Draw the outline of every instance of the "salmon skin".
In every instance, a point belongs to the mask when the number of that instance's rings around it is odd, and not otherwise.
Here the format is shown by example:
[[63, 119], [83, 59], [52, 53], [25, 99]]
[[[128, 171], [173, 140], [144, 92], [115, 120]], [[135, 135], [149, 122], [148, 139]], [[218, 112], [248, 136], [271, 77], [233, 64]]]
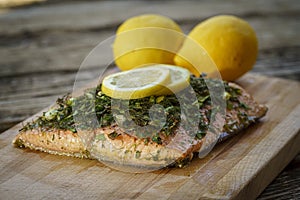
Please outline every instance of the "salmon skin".
[[[132, 166], [151, 168], [170, 166], [183, 167], [192, 160], [194, 154], [209, 151], [216, 141], [222, 141], [236, 134], [258, 120], [266, 114], [267, 110], [266, 106], [258, 103], [242, 88], [236, 84], [223, 81], [191, 76], [190, 82], [192, 90], [196, 95], [198, 110], [194, 113], [198, 120], [195, 130], [180, 125], [185, 119], [182, 115], [182, 109], [176, 95], [146, 97], [141, 99], [126, 101], [121, 100], [117, 107], [111, 104], [112, 99], [101, 92], [101, 86], [88, 90], [81, 96], [74, 98], [68, 95], [58, 99], [56, 105], [32, 122], [25, 124], [13, 141], [14, 146], [47, 152], [51, 154], [71, 156], [83, 158], [96, 159], [105, 162], [117, 163]], [[166, 116], [166, 120], [161, 129], [157, 132], [125, 129], [123, 125], [133, 123], [140, 127], [151, 126], [152, 121], [149, 115], [149, 109], [155, 104], [161, 105]], [[214, 107], [207, 84], [223, 86], [224, 90], [218, 97], [226, 102], [224, 111], [213, 116]], [[124, 112], [120, 107], [128, 102], [128, 112]], [[190, 98], [190, 93], [186, 91], [183, 98]], [[223, 124], [219, 128], [217, 124]], [[186, 110], [192, 109], [187, 106]], [[220, 123], [223, 119], [224, 123]]]

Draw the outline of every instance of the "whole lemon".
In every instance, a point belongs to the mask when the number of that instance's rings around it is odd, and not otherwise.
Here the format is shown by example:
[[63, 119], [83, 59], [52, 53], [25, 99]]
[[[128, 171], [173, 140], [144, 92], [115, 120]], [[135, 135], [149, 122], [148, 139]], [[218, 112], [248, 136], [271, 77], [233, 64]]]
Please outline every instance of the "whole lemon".
[[[211, 62], [209, 62], [210, 58], [213, 60], [216, 65], [219, 72], [224, 80], [232, 81], [238, 78], [251, 69], [255, 63], [258, 51], [258, 41], [254, 30], [246, 21], [237, 17], [229, 15], [219, 15], [208, 19], [197, 25], [189, 34], [178, 54], [174, 59], [175, 64], [187, 68], [196, 75], [198, 75], [203, 72], [204, 73], [212, 74], [216, 73], [216, 67], [212, 66]], [[209, 56], [205, 55], [204, 50], [206, 50]]]
[[182, 44], [184, 39], [181, 28], [171, 19], [167, 17], [155, 14], [144, 14], [146, 15], [141, 15], [130, 18], [120, 25], [117, 31], [113, 46], [114, 59], [117, 66], [122, 70], [127, 70], [146, 65], [155, 63], [174, 64], [174, 57]]

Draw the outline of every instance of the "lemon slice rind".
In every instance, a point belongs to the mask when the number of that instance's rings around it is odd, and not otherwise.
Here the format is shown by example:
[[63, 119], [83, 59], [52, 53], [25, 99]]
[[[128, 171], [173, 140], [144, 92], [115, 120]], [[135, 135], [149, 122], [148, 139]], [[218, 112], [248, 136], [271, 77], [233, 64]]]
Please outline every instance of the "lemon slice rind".
[[156, 67], [158, 67], [162, 69], [166, 69], [170, 70], [170, 74], [171, 78], [170, 82], [162, 89], [156, 92], [155, 95], [159, 95], [157, 96], [164, 95], [170, 95], [178, 92], [184, 89], [189, 86], [190, 78], [190, 71], [184, 68], [172, 65], [168, 65], [162, 64], [160, 65], [156, 65]]
[[136, 99], [145, 97], [153, 95], [158, 91], [162, 90], [171, 80], [170, 74], [170, 70], [157, 67], [154, 66], [150, 67], [144, 67], [112, 74], [104, 78], [102, 84], [101, 88], [103, 93], [113, 98], [120, 99]]

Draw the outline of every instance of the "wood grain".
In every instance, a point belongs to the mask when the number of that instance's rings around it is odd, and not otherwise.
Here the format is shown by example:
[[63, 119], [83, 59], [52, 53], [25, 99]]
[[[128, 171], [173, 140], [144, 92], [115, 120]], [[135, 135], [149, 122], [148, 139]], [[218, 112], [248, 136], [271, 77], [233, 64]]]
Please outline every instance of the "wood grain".
[[[259, 56], [257, 62], [252, 71], [256, 73], [296, 80], [300, 81], [299, 61], [300, 57], [299, 23], [300, 19], [300, 5], [297, 0], [236, 1], [232, 0], [221, 2], [213, 0], [194, 1], [98, 1], [49, 0], [43, 3], [14, 9], [0, 10], [0, 128], [1, 132], [20, 122], [54, 102], [56, 98], [72, 90], [77, 70], [81, 62], [90, 50], [97, 44], [113, 34], [119, 24], [130, 16], [145, 13], [156, 13], [165, 15], [175, 19], [186, 33], [194, 26], [207, 17], [218, 14], [232, 14], [237, 15], [250, 22], [257, 34], [259, 41]], [[300, 173], [300, 154], [289, 164], [289, 165], [257, 199], [300, 199], [299, 181]], [[82, 81], [96, 78], [98, 68], [92, 65], [85, 73]], [[259, 85], [256, 89], [266, 86]], [[4, 145], [0, 139], [0, 146]], [[101, 56], [106, 56], [105, 51]]]
[[[269, 78], [253, 74], [249, 74], [237, 81], [248, 90], [259, 102], [266, 103], [270, 109], [266, 117], [259, 123], [251, 127], [235, 137], [219, 145], [204, 159], [195, 158], [189, 166], [183, 169], [164, 169], [155, 172], [140, 174], [126, 173], [114, 170], [96, 161], [78, 159], [60, 156], [55, 156], [12, 147], [11, 142], [21, 125], [16, 126], [0, 135], [1, 150], [0, 167], [0, 190], [2, 197], [20, 199], [34, 197], [38, 199], [46, 198], [50, 199], [55, 198], [81, 199], [85, 198], [98, 199], [126, 199], [130, 198], [147, 199], [170, 199], [254, 199], [293, 158], [300, 150], [299, 144], [300, 140], [300, 106], [299, 101], [300, 93], [294, 92], [300, 89], [300, 84], [296, 82], [273, 78]], [[19, 197], [14, 195], [17, 191], [23, 195]]]

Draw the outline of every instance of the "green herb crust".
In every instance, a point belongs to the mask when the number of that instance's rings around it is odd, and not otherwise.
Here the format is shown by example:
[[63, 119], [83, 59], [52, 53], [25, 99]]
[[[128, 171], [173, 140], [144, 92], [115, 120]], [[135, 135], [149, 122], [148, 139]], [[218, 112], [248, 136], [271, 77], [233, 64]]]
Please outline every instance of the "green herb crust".
[[[147, 126], [151, 126], [151, 120], [149, 114], [149, 110], [154, 104], [158, 104], [163, 107], [163, 111], [166, 115], [166, 121], [159, 133], [148, 133], [137, 131], [133, 134], [140, 138], [145, 138], [145, 143], [151, 141], [162, 144], [162, 139], [174, 133], [174, 129], [181, 123], [181, 109], [186, 109], [186, 112], [194, 108], [192, 105], [181, 108], [176, 95], [158, 96], [152, 96], [139, 99], [129, 100], [129, 114], [123, 111], [122, 107], [127, 105], [128, 101], [122, 100], [118, 100], [118, 106], [111, 106], [112, 99], [101, 92], [101, 84], [98, 87], [86, 90], [84, 94], [78, 97], [74, 98], [69, 95], [59, 98], [56, 102], [57, 105], [32, 122], [26, 124], [20, 131], [25, 131], [35, 129], [48, 130], [52, 129], [69, 130], [76, 134], [77, 129], [92, 129], [109, 126], [116, 123], [116, 117], [119, 123], [130, 126], [130, 121], [128, 116], [138, 125], [142, 127]], [[197, 116], [200, 120], [198, 127], [199, 128], [196, 134], [196, 139], [202, 139], [207, 131], [208, 127], [209, 121], [213, 114], [211, 99], [207, 83], [214, 86], [224, 85], [225, 93], [221, 98], [225, 98], [228, 110], [239, 108], [239, 117], [245, 124], [249, 124], [251, 120], [244, 111], [249, 107], [244, 103], [240, 102], [238, 96], [242, 94], [238, 88], [230, 87], [228, 83], [222, 81], [191, 76], [190, 82], [191, 86], [196, 94], [197, 99], [194, 103], [199, 105], [200, 112], [197, 112]], [[224, 126], [224, 130], [229, 133], [236, 131], [235, 122], [233, 121], [228, 123]], [[190, 98], [192, 90], [183, 92], [183, 98]], [[111, 132], [110, 136], [111, 140], [119, 135]], [[139, 153], [137, 153], [136, 157], [139, 157]], [[97, 139], [106, 139], [104, 137]]]

